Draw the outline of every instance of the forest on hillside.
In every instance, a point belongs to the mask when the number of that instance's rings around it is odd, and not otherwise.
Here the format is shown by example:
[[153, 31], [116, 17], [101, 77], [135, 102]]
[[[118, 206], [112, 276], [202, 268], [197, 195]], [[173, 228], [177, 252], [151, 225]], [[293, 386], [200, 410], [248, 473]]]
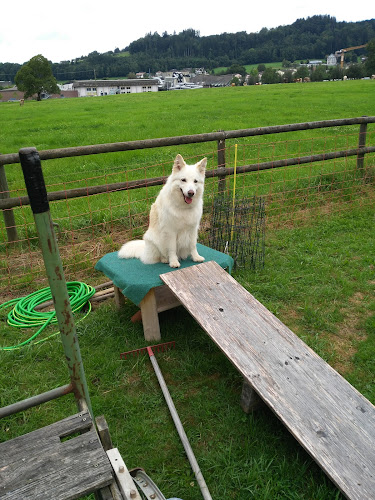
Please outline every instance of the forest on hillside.
[[[270, 29], [264, 28], [256, 33], [239, 32], [214, 35], [201, 37], [199, 33], [193, 29], [187, 29], [180, 33], [168, 34], [149, 33], [122, 49], [116, 48], [112, 51], [102, 53], [95, 51], [86, 56], [71, 60], [52, 64], [53, 73], [58, 81], [69, 81], [83, 79], [120, 77], [139, 72], [149, 72], [153, 74], [158, 71], [168, 71], [173, 69], [194, 68], [204, 68], [209, 71], [219, 67], [228, 67], [234, 64], [243, 65], [265, 63], [277, 61], [307, 61], [313, 59], [324, 59], [328, 55], [341, 49], [365, 44], [375, 37], [375, 19], [356, 22], [337, 22], [336, 18], [326, 15], [321, 15], [296, 20], [293, 24]], [[9, 63], [0, 63], [0, 80], [14, 80], [14, 76], [22, 65]], [[366, 49], [359, 49], [354, 53], [359, 56], [366, 53]]]

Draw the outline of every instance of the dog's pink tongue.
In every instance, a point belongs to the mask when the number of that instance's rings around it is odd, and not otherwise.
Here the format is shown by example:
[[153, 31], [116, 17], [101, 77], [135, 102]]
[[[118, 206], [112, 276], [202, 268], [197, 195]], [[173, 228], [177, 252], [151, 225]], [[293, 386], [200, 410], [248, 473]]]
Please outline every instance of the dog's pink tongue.
[[193, 198], [187, 197], [185, 195], [185, 201], [187, 204], [191, 204], [193, 200]]

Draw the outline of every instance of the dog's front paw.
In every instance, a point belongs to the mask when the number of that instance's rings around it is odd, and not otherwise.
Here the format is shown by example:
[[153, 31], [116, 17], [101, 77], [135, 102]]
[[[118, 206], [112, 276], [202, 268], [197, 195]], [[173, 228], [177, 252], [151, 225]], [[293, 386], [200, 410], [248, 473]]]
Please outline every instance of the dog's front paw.
[[169, 262], [169, 266], [172, 268], [179, 268], [180, 266], [180, 262], [177, 260], [173, 260]]
[[196, 262], [202, 262], [206, 259], [205, 258], [199, 255], [198, 255], [194, 257], [193, 256], [193, 261]]

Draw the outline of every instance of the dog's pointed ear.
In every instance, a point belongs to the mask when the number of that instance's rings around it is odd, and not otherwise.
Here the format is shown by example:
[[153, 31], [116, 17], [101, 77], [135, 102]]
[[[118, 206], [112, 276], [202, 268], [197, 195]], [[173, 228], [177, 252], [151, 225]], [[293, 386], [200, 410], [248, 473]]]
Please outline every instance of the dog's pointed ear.
[[204, 174], [205, 172], [206, 167], [207, 163], [207, 159], [206, 157], [196, 164], [196, 166], [197, 168], [201, 174]]
[[180, 170], [186, 165], [184, 160], [182, 156], [179, 154], [178, 154], [175, 159], [173, 167], [173, 171], [178, 171]]

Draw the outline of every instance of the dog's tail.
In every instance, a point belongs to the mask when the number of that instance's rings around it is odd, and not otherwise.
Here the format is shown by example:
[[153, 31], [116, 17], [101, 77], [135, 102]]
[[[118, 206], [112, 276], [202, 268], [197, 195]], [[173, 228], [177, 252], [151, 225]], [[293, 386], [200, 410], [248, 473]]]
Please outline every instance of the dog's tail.
[[145, 245], [145, 241], [143, 240], [134, 240], [126, 243], [122, 246], [118, 252], [118, 257], [121, 258], [127, 259], [132, 258], [136, 258], [141, 259], [142, 256], [144, 252]]

